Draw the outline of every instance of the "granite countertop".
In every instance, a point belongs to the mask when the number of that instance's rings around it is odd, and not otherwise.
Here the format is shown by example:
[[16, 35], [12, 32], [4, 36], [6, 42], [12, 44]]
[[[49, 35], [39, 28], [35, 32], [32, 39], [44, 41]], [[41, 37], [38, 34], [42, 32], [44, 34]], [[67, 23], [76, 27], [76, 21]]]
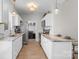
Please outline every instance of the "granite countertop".
[[15, 40], [24, 34], [25, 33], [18, 33], [13, 36], [7, 36], [1, 39], [0, 40], [1, 41], [14, 41]]
[[55, 35], [53, 35], [43, 34], [44, 37], [49, 39], [50, 40], [54, 42], [79, 42], [77, 40], [69, 39], [65, 39], [62, 37], [58, 37]]

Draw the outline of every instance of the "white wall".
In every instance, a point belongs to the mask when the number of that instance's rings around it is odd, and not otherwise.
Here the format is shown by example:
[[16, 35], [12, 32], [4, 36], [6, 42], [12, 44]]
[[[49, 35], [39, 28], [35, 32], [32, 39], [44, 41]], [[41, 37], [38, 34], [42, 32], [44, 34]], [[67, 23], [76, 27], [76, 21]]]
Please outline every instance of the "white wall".
[[2, 0], [0, 0], [0, 22], [2, 22]]
[[[28, 29], [29, 31], [33, 31], [35, 34], [36, 26], [36, 21], [31, 20], [33, 21], [28, 21]], [[35, 25], [32, 24], [35, 23]], [[31, 23], [31, 24], [30, 25], [30, 23]]]
[[[34, 19], [30, 21], [37, 23], [36, 24], [34, 28], [29, 28], [34, 31], [36, 35], [36, 39], [34, 40], [39, 41], [39, 34], [41, 31], [41, 21], [39, 17], [35, 17], [37, 18], [31, 18]], [[37, 19], [38, 19], [38, 20], [37, 21]]]
[[42, 32], [41, 26], [41, 22], [40, 18], [38, 18], [36, 28], [36, 41], [37, 41], [41, 40], [39, 38], [39, 33]]
[[[36, 22], [36, 27], [35, 25], [36, 29], [35, 27], [36, 39], [34, 40], [39, 41], [39, 32], [41, 32], [41, 21], [42, 13], [41, 15], [39, 14], [35, 14], [31, 13], [30, 15], [21, 16], [25, 22], [31, 21]], [[27, 26], [26, 25], [26, 27], [27, 27]]]
[[[54, 19], [52, 19], [53, 25], [54, 25], [51, 30], [50, 34], [59, 34], [66, 35], [70, 36], [75, 39], [78, 39], [78, 26], [77, 28], [78, 24], [78, 16], [77, 13], [78, 13], [77, 9], [78, 11], [77, 7], [78, 9], [77, 5], [78, 1], [76, 0], [70, 0], [66, 1], [60, 8], [60, 10], [59, 14], [55, 15], [54, 15]], [[51, 13], [53, 14], [55, 13]]]

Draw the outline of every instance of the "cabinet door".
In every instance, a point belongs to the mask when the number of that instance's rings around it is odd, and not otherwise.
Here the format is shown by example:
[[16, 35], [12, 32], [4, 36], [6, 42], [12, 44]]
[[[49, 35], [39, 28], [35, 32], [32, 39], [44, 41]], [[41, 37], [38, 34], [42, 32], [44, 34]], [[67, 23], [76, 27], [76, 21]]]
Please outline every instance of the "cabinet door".
[[53, 59], [72, 59], [72, 42], [54, 42], [53, 45], [53, 52], [52, 56], [53, 58], [51, 59], [55, 58]]
[[20, 26], [20, 20], [18, 15], [16, 14], [17, 15], [13, 15], [12, 20], [13, 18], [13, 25], [16, 26]]
[[19, 53], [22, 47], [22, 36], [18, 38], [18, 42], [17, 47], [18, 45], [17, 51], [17, 55]]
[[17, 59], [16, 58], [22, 47], [22, 36], [13, 41], [13, 59]]
[[12, 42], [10, 41], [1, 41], [0, 44], [0, 59], [12, 59]]
[[18, 39], [17, 39], [13, 41], [13, 47], [12, 45], [13, 51], [13, 59], [16, 59], [17, 55], [17, 51], [18, 45], [17, 46], [18, 42]]
[[50, 40], [46, 38], [45, 39], [45, 51], [48, 58], [48, 59], [52, 59], [52, 52], [53, 48], [52, 50], [53, 44], [54, 43]]
[[45, 48], [45, 39], [43, 35], [41, 35], [41, 45], [44, 50]]
[[52, 41], [48, 39], [43, 36], [41, 36], [41, 44], [43, 49], [45, 53], [48, 58], [48, 59], [52, 59], [52, 50], [53, 42]]
[[16, 13], [16, 15], [13, 15], [10, 11], [9, 14], [9, 24], [10, 26], [8, 27], [20, 26], [20, 22], [19, 17]]
[[44, 19], [46, 22], [46, 26], [51, 26], [52, 25], [53, 15], [51, 14], [47, 14]]
[[9, 48], [4, 51], [3, 52], [0, 56], [0, 59], [12, 59], [12, 50], [10, 46]]

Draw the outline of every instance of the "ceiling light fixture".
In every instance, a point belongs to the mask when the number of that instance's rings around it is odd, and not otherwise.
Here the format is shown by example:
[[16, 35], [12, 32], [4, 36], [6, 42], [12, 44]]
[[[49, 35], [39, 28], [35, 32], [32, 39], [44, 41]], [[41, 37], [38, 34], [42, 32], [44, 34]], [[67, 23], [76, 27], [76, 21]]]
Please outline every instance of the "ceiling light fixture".
[[35, 2], [31, 2], [27, 4], [27, 8], [28, 7], [30, 11], [34, 11], [38, 8], [37, 4], [33, 3]]
[[16, 12], [14, 11], [12, 11], [12, 15], [16, 15]]
[[58, 4], [57, 0], [56, 1], [56, 3], [55, 14], [58, 14], [59, 10], [58, 8]]
[[12, 15], [16, 15], [15, 8], [15, 4], [16, 0], [13, 0], [13, 8]]

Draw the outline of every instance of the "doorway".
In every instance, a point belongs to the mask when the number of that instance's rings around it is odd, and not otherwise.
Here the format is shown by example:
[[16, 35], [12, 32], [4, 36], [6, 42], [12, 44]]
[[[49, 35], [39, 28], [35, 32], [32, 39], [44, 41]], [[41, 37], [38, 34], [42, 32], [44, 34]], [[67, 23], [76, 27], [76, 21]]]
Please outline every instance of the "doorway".
[[36, 32], [35, 31], [36, 27], [36, 23], [32, 21], [29, 21], [28, 24], [28, 39], [36, 39]]
[[36, 36], [34, 32], [33, 31], [29, 31], [28, 34], [28, 39], [35, 39], [35, 35]]

